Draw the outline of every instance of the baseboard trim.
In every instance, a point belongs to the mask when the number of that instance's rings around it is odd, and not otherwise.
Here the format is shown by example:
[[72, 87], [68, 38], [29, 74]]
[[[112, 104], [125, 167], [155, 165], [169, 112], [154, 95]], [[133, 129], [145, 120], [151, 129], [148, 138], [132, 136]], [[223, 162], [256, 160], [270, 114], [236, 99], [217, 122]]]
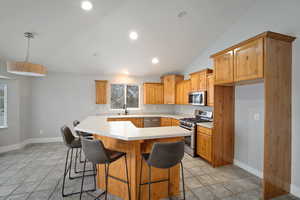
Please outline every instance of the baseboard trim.
[[33, 138], [27, 139], [20, 143], [11, 145], [5, 146], [0, 147], [0, 153], [3, 153], [11, 151], [20, 149], [24, 147], [29, 144], [42, 143], [60, 142], [62, 142], [63, 141], [61, 137], [56, 137], [54, 138]]
[[235, 165], [249, 172], [250, 173], [255, 175], [260, 178], [263, 178], [263, 172], [253, 168], [246, 164], [237, 160], [234, 160], [234, 165]]
[[294, 185], [295, 184], [291, 184], [291, 194], [299, 198], [300, 198], [300, 188], [299, 187]]

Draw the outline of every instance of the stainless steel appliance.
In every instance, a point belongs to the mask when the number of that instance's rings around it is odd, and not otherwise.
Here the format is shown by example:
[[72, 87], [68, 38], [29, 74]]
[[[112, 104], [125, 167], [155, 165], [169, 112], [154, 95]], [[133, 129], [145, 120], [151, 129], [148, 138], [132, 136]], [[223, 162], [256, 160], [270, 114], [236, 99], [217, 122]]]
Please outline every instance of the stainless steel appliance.
[[144, 120], [144, 125], [145, 129], [147, 127], [160, 127], [160, 118], [158, 117], [145, 117]]
[[189, 93], [189, 104], [194, 105], [198, 105], [205, 106], [206, 104], [206, 92], [204, 91], [201, 91], [197, 92], [193, 92]]
[[184, 138], [185, 146], [185, 152], [191, 156], [195, 158], [196, 154], [197, 128], [197, 123], [204, 122], [212, 122], [213, 120], [213, 113], [209, 111], [201, 111], [197, 110], [195, 113], [195, 117], [193, 118], [184, 118], [180, 119], [180, 124], [179, 126], [188, 130], [191, 131], [191, 135]]

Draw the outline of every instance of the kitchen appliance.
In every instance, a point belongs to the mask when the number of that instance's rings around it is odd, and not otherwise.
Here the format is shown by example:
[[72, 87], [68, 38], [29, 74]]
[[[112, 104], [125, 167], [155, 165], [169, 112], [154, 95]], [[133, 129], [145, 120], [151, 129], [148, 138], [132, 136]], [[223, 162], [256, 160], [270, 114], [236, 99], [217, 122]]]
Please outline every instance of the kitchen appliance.
[[145, 129], [147, 127], [160, 127], [160, 118], [158, 117], [145, 117], [144, 120], [144, 125]]
[[197, 105], [204, 106], [206, 105], [206, 91], [200, 91], [198, 92], [193, 92], [189, 93], [189, 104], [193, 105]]
[[206, 122], [212, 122], [213, 120], [213, 112], [209, 111], [204, 111], [196, 110], [195, 113], [195, 117], [191, 118], [184, 118], [180, 119], [180, 124], [179, 126], [190, 131], [192, 135], [184, 137], [185, 147], [185, 152], [191, 156], [194, 157], [196, 157], [196, 153], [197, 129], [197, 123]]

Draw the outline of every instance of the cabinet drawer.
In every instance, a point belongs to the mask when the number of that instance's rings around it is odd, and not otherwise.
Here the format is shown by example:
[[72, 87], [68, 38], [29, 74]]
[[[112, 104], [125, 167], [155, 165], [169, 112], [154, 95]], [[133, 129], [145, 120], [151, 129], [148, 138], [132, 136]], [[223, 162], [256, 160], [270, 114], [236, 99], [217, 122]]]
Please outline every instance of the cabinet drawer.
[[211, 128], [207, 128], [199, 125], [197, 127], [197, 132], [200, 133], [207, 134], [208, 135], [212, 135], [212, 129]]

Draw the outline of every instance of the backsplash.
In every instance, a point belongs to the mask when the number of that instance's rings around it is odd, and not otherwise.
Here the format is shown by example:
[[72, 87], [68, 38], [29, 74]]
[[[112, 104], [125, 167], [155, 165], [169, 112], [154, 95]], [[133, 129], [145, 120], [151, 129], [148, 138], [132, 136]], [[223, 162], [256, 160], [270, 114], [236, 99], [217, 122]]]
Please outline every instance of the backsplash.
[[174, 105], [174, 112], [180, 114], [193, 114], [195, 110], [212, 111], [213, 111], [213, 108], [211, 107], [206, 106], [202, 106], [186, 105]]

